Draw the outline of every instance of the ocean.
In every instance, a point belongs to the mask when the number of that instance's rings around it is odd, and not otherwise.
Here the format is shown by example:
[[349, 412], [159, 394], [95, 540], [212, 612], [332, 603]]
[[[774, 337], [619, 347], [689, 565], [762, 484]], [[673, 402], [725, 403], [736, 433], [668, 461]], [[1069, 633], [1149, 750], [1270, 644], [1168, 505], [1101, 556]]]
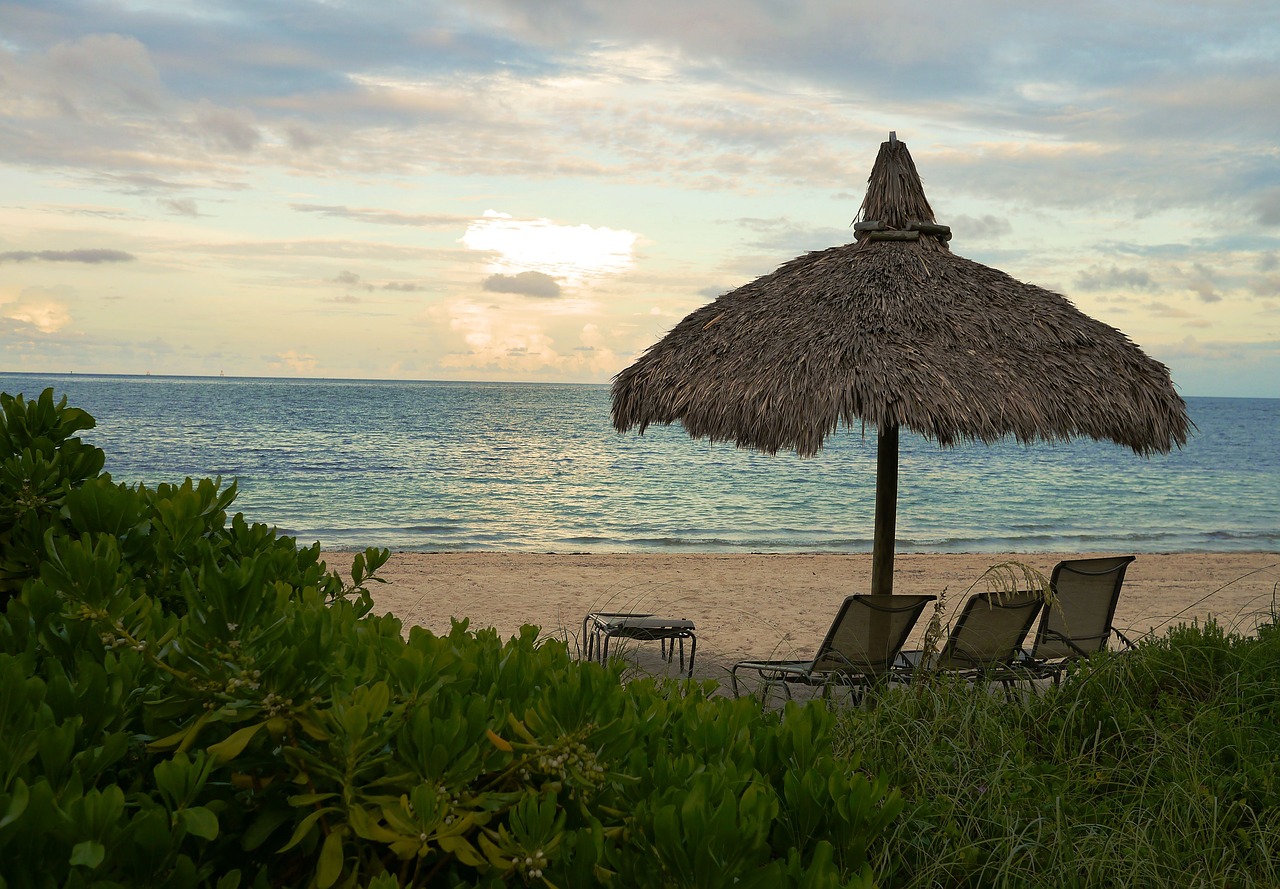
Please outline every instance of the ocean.
[[[94, 416], [99, 424], [82, 437], [107, 451], [106, 469], [116, 481], [156, 484], [206, 476], [238, 481], [237, 510], [299, 539], [336, 550], [375, 546], [418, 551], [645, 552], [870, 552], [872, 538], [875, 477], [875, 429], [839, 430], [817, 457], [771, 456], [691, 439], [679, 426], [618, 435], [611, 427], [607, 385], [2, 374], [0, 391], [34, 397], [46, 386]], [[1280, 399], [1187, 398], [1196, 430], [1184, 449], [1145, 459], [1120, 446], [1088, 440], [1026, 446], [1008, 441], [944, 448], [904, 430], [901, 441], [898, 552], [1276, 551], [1280, 543]]]

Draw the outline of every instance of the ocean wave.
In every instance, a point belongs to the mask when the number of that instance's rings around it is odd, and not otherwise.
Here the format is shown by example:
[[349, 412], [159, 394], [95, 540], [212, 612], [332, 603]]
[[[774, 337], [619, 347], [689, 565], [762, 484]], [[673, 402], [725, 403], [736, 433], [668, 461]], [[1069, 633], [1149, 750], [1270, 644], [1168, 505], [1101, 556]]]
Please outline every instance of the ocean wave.
[[[241, 482], [236, 508], [305, 542], [319, 539], [329, 548], [379, 546], [405, 550], [831, 552], [870, 552], [874, 520], [874, 435], [832, 435], [822, 453], [807, 461], [786, 455], [767, 457], [724, 444], [693, 443], [680, 429], [652, 429], [645, 437], [616, 435], [609, 423], [609, 388], [598, 386], [61, 376], [0, 374], [0, 389], [35, 394], [48, 384], [99, 419], [86, 438], [107, 451], [107, 467], [118, 481], [146, 483], [218, 475]], [[1118, 446], [1086, 441], [1027, 449], [1013, 442], [942, 452], [932, 443], [904, 432], [896, 549], [905, 552], [1275, 550], [1280, 544], [1280, 402], [1272, 399], [1187, 399], [1200, 433], [1177, 453], [1141, 460]], [[332, 417], [360, 417], [360, 431], [335, 428]]]

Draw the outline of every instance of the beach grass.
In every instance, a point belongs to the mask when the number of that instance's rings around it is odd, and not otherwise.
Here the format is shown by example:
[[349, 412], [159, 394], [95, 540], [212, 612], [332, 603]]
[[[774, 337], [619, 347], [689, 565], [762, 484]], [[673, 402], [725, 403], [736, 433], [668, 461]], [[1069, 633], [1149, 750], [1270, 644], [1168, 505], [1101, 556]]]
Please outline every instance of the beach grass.
[[876, 875], [881, 886], [1280, 886], [1280, 661], [1280, 629], [1274, 615], [1255, 633], [1228, 632], [1214, 622], [1180, 626], [1132, 651], [1098, 655], [1074, 671], [1062, 685], [1039, 694], [1007, 696], [948, 678], [887, 690], [838, 719], [837, 747], [898, 788], [907, 804], [877, 848]]

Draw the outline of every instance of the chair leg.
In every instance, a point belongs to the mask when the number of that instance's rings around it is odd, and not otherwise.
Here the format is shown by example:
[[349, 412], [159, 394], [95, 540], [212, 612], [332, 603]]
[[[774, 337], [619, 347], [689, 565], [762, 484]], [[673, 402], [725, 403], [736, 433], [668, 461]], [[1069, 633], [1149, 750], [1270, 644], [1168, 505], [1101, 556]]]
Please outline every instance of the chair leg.
[[[684, 636], [680, 635], [672, 638], [660, 637], [660, 654], [667, 664], [671, 664], [676, 654], [678, 644], [680, 672], [685, 674], [685, 659]], [[693, 653], [696, 649], [696, 637], [690, 636], [693, 641], [689, 661], [688, 676], [692, 677], [693, 665]]]

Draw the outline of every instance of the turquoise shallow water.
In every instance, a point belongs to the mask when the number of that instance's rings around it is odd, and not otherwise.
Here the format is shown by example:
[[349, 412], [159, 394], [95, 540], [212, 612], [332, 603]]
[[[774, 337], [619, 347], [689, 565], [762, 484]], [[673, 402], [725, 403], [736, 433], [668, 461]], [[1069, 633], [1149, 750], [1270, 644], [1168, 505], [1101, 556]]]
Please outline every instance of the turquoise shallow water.
[[[678, 426], [622, 436], [611, 430], [608, 386], [50, 375], [0, 374], [0, 390], [33, 396], [48, 385], [97, 417], [99, 426], [84, 436], [107, 451], [107, 469], [117, 480], [150, 484], [216, 474], [239, 482], [238, 508], [250, 518], [335, 549], [374, 545], [406, 550], [601, 551], [870, 551], [873, 520], [876, 432], [839, 431], [817, 457], [771, 456], [691, 440]], [[1198, 428], [1187, 447], [1172, 454], [1143, 459], [1118, 446], [1085, 440], [1056, 445], [974, 444], [946, 450], [910, 433], [902, 436], [898, 525], [898, 551], [1209, 551], [1280, 550], [1280, 399], [1188, 398], [1189, 411]]]

